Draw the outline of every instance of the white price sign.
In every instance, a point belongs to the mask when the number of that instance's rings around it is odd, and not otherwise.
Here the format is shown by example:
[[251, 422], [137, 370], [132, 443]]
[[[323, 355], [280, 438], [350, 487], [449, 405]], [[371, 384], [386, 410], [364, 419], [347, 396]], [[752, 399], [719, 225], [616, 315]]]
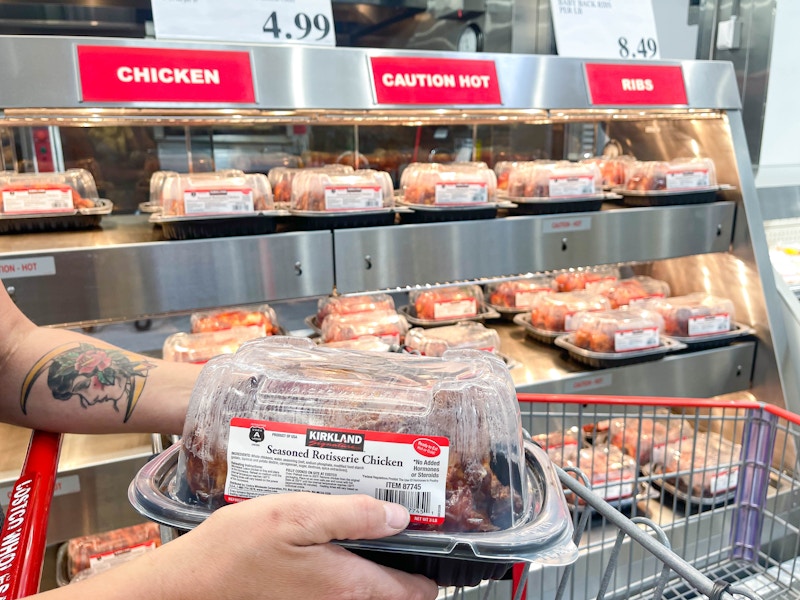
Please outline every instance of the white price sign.
[[336, 46], [331, 0], [228, 0], [224, 3], [217, 0], [151, 0], [156, 38], [171, 39], [316, 45]]
[[628, 59], [643, 60], [660, 58], [659, 46], [652, 4], [651, 0], [550, 0], [558, 53], [561, 56], [584, 58]]

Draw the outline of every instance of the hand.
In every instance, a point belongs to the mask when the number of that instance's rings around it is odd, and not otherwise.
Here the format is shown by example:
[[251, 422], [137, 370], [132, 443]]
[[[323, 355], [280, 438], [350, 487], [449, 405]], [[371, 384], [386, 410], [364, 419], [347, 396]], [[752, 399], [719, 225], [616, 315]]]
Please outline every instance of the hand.
[[[396, 534], [406, 527], [409, 519], [408, 512], [399, 505], [387, 503], [362, 495], [333, 496], [305, 493], [263, 496], [221, 508], [199, 527], [132, 562], [119, 566], [105, 574], [61, 589], [75, 588], [76, 597], [96, 597], [102, 590], [103, 598], [137, 598], [144, 592], [143, 598], [241, 599], [354, 600], [434, 600], [438, 593], [437, 584], [421, 575], [413, 575], [377, 565], [329, 541], [351, 539], [372, 539]], [[89, 586], [100, 583], [104, 585], [93, 590]]]

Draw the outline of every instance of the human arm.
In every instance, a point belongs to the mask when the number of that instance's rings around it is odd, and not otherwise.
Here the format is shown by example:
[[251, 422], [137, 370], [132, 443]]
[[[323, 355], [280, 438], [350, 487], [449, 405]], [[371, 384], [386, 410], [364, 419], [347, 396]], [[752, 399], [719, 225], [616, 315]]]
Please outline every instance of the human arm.
[[76, 332], [35, 326], [14, 304], [0, 284], [0, 383], [0, 421], [34, 429], [74, 433], [153, 432], [181, 434], [192, 386], [200, 370], [199, 366], [161, 361], [130, 353]]
[[37, 600], [76, 600], [90, 598], [109, 600], [190, 600], [217, 599], [256, 600], [322, 598], [329, 600], [431, 600], [437, 597], [437, 584], [419, 575], [412, 575], [378, 565], [329, 542], [333, 539], [371, 539], [396, 534], [408, 524], [408, 512], [401, 506], [382, 502], [364, 495], [334, 496], [303, 493], [264, 496], [221, 508], [196, 529], [135, 560], [83, 581], [36, 596]]

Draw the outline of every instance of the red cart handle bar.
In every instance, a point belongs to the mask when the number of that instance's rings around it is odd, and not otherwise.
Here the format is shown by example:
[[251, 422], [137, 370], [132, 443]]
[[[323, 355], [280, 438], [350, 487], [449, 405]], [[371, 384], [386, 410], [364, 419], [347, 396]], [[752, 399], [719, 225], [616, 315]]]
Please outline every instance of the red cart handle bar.
[[15, 600], [37, 593], [40, 583], [45, 550], [49, 511], [54, 488], [62, 436], [54, 433], [33, 431], [21, 475], [12, 489], [0, 537], [0, 600]]
[[606, 405], [625, 406], [646, 406], [676, 408], [712, 408], [735, 409], [761, 409], [778, 417], [800, 426], [800, 416], [792, 412], [777, 406], [763, 402], [746, 400], [729, 400], [673, 397], [629, 396], [617, 396], [558, 394], [521, 393], [517, 395], [519, 403], [560, 404]]

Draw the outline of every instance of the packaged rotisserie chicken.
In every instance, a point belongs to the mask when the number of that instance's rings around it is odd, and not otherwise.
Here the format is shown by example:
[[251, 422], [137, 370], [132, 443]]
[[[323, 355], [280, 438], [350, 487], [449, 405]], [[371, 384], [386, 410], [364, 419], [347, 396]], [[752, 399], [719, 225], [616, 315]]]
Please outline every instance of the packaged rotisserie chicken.
[[393, 185], [389, 173], [372, 170], [358, 170], [347, 173], [339, 173], [327, 170], [311, 169], [297, 174], [292, 183], [291, 210], [300, 213], [316, 213], [358, 211], [373, 211], [394, 207]]
[[550, 332], [567, 332], [572, 331], [576, 328], [575, 315], [582, 312], [599, 311], [610, 309], [610, 302], [603, 296], [583, 290], [572, 292], [563, 292], [540, 295], [531, 310], [530, 319], [531, 325], [538, 329]]
[[474, 317], [479, 314], [483, 306], [484, 298], [481, 288], [477, 285], [457, 285], [438, 288], [412, 290], [409, 294], [409, 302], [413, 310], [413, 317], [426, 321], [449, 321]]
[[162, 207], [162, 215], [166, 217], [174, 216], [193, 217], [211, 215], [246, 215], [261, 211], [269, 211], [274, 209], [272, 191], [266, 176], [262, 174], [245, 174], [240, 171], [229, 170], [216, 172], [185, 174], [166, 172], [159, 176], [160, 190], [154, 191]]
[[73, 212], [77, 209], [93, 208], [100, 202], [94, 179], [90, 173], [83, 169], [72, 169], [59, 173], [0, 173], [0, 215], [16, 215], [23, 214], [42, 215]]
[[606, 280], [587, 284], [587, 290], [607, 296], [613, 309], [619, 308], [623, 306], [638, 304], [642, 301], [651, 298], [661, 298], [668, 297], [670, 293], [670, 288], [668, 283], [645, 276], [639, 276], [618, 280]]
[[574, 330], [572, 341], [575, 346], [599, 353], [612, 353], [635, 352], [659, 347], [661, 333], [664, 327], [663, 319], [657, 311], [634, 308], [623, 308], [614, 310], [578, 313], [573, 316], [571, 326]]
[[316, 325], [321, 326], [329, 315], [335, 314], [340, 315], [380, 311], [395, 311], [395, 304], [393, 298], [387, 294], [383, 293], [373, 293], [371, 294], [348, 296], [341, 295], [327, 296], [319, 299], [316, 317]]
[[235, 327], [247, 327], [254, 326], [261, 327], [266, 335], [274, 335], [279, 333], [280, 329], [275, 311], [267, 304], [252, 308], [242, 307], [236, 307], [193, 313], [191, 317], [191, 327], [192, 333], [203, 333], [226, 330]]
[[538, 296], [555, 292], [557, 287], [553, 275], [534, 275], [532, 276], [503, 282], [487, 286], [488, 303], [497, 309], [511, 309], [521, 311], [530, 310]]
[[164, 360], [176, 362], [187, 362], [201, 364], [220, 354], [229, 354], [234, 352], [245, 342], [265, 335], [263, 326], [253, 325], [254, 326], [234, 327], [223, 330], [198, 333], [178, 333], [168, 336], [163, 344], [162, 353]]
[[365, 336], [374, 336], [391, 345], [397, 345], [402, 342], [408, 328], [408, 324], [403, 316], [392, 310], [375, 310], [377, 311], [344, 314], [334, 313], [328, 315], [322, 324], [320, 336], [323, 343], [356, 339]]
[[592, 267], [570, 269], [556, 273], [555, 279], [557, 291], [564, 292], [586, 289], [587, 285], [600, 282], [607, 281], [613, 282], [619, 279], [620, 275], [619, 268], [612, 266], [598, 266]]
[[566, 161], [551, 162], [547, 161], [532, 162], [518, 163], [516, 167], [511, 170], [508, 180], [508, 193], [509, 197], [532, 198], [563, 198], [592, 196], [602, 193], [602, 182], [599, 168], [593, 163], [574, 163]]
[[401, 180], [401, 187], [403, 195], [403, 202], [409, 205], [422, 205], [449, 208], [461, 206], [476, 206], [496, 202], [497, 184], [496, 174], [483, 163], [455, 163], [449, 164], [427, 163], [413, 163], [404, 170]]
[[411, 328], [405, 336], [405, 346], [410, 350], [418, 352], [425, 356], [442, 356], [445, 351], [452, 349], [471, 349], [495, 352], [499, 350], [500, 342], [499, 334], [495, 330], [487, 328], [483, 324], [474, 322], [464, 322], [453, 325], [431, 328]]
[[657, 311], [663, 316], [665, 324], [664, 334], [678, 338], [696, 339], [703, 336], [707, 336], [729, 332], [734, 324], [734, 306], [731, 300], [702, 293], [694, 293], [689, 295], [664, 298], [655, 298], [647, 300], [641, 303], [641, 307]]

